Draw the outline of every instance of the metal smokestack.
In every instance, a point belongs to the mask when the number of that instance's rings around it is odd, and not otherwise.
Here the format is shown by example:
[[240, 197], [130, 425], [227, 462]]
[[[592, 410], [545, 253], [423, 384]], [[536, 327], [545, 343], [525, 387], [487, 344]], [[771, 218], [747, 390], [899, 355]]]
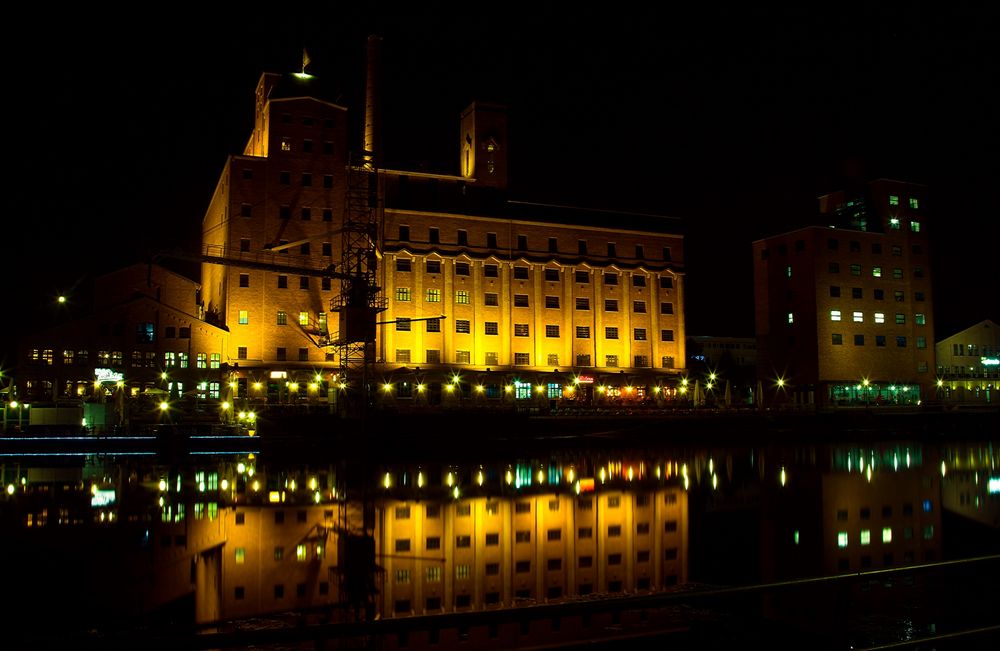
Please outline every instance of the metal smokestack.
[[364, 141], [363, 145], [365, 156], [372, 156], [377, 162], [381, 153], [381, 66], [380, 58], [381, 37], [374, 35], [370, 35], [367, 40], [366, 104], [365, 111]]

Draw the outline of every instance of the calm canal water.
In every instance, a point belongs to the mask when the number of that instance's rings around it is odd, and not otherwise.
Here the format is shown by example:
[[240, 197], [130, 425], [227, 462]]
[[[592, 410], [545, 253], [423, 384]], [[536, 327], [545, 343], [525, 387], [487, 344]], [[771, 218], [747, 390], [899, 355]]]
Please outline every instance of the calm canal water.
[[4, 575], [3, 605], [13, 646], [29, 648], [56, 641], [71, 648], [142, 645], [208, 648], [522, 648], [552, 644], [571, 646], [596, 640], [609, 649], [640, 636], [684, 648], [751, 642], [791, 648], [865, 648], [918, 642], [944, 649], [995, 646], [1000, 618], [992, 600], [1000, 574], [1000, 457], [989, 419], [966, 432], [893, 427], [846, 431], [832, 440], [802, 425], [780, 431], [753, 430], [753, 444], [735, 436], [704, 441], [696, 421], [650, 424], [641, 437], [616, 437], [614, 420], [585, 432], [571, 421], [551, 423], [546, 436], [477, 442], [478, 430], [452, 431], [442, 446], [416, 440], [372, 445], [303, 445], [302, 441], [196, 436], [170, 443], [160, 440], [76, 441], [0, 441]]

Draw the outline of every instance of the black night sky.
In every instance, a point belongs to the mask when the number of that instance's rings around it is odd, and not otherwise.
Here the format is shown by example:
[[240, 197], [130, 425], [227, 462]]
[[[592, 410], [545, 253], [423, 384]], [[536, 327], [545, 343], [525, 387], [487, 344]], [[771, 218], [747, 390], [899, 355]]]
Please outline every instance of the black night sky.
[[285, 72], [299, 68], [304, 46], [313, 60], [308, 70], [341, 89], [338, 101], [359, 116], [363, 107], [365, 40], [369, 33], [382, 34], [385, 165], [456, 173], [458, 114], [472, 99], [503, 101], [510, 110], [511, 186], [520, 199], [629, 210], [679, 217], [686, 238], [688, 334], [753, 335], [751, 241], [809, 223], [817, 209], [816, 196], [880, 176], [929, 184], [938, 339], [987, 318], [1000, 321], [995, 252], [1000, 232], [997, 217], [997, 62], [993, 24], [984, 10], [905, 3], [838, 3], [825, 10], [713, 5], [703, 10], [650, 7], [624, 2], [613, 15], [577, 4], [569, 10], [533, 2], [530, 12], [505, 5], [490, 16], [436, 2], [403, 6], [332, 3], [294, 5], [297, 15], [247, 16], [238, 5], [226, 21], [172, 7], [172, 14], [129, 17], [86, 12], [29, 17], [4, 45], [8, 141], [7, 187], [3, 195], [4, 341], [54, 317], [51, 302], [57, 294], [86, 286], [88, 279], [163, 247], [197, 246], [201, 219], [227, 155], [240, 152], [251, 130], [255, 84], [262, 71]]

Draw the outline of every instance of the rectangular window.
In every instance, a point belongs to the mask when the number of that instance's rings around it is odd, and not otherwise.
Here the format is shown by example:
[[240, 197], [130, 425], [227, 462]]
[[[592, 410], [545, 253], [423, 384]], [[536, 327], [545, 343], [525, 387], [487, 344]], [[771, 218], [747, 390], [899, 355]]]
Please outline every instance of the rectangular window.
[[514, 361], [515, 365], [530, 365], [530, 357], [529, 353], [515, 353], [514, 357]]
[[469, 263], [465, 262], [456, 262], [454, 268], [456, 276], [470, 276], [470, 267]]
[[498, 322], [490, 322], [486, 321], [488, 322], [484, 322], [484, 335], [498, 335]]
[[300, 311], [298, 317], [298, 322], [300, 326], [308, 326], [310, 321], [309, 317], [309, 313], [306, 311]]
[[646, 280], [645, 276], [638, 275], [634, 275], [632, 278], [632, 283], [634, 287], [646, 287]]
[[918, 336], [916, 339], [916, 347], [919, 349], [926, 349], [926, 338], [923, 336]]
[[514, 324], [514, 336], [519, 337], [529, 337], [529, 324]]
[[559, 280], [559, 269], [546, 268], [544, 271], [544, 277], [546, 281], [554, 282]]
[[841, 311], [839, 310], [831, 310], [830, 313], [830, 320], [833, 321], [841, 321]]
[[513, 270], [513, 275], [514, 279], [521, 280], [527, 280], [529, 277], [529, 271], [527, 267], [520, 266], [516, 266]]
[[456, 363], [461, 364], [471, 364], [471, 351], [465, 350], [456, 350]]
[[441, 332], [440, 322], [440, 318], [431, 318], [426, 321], [426, 332]]
[[603, 281], [605, 285], [612, 286], [618, 286], [618, 277], [616, 273], [605, 272], [603, 276]]
[[906, 322], [906, 318], [905, 314], [901, 313], [896, 313], [895, 316], [895, 323], [898, 325], [904, 325]]
[[894, 296], [894, 300], [897, 302], [904, 302], [905, 298], [905, 293], [901, 290], [895, 290], [893, 294]]
[[583, 297], [579, 297], [575, 299], [575, 306], [576, 310], [589, 310], [589, 298]]
[[458, 333], [468, 334], [471, 333], [470, 324], [470, 320], [466, 319], [456, 319], [455, 322], [455, 332]]
[[616, 244], [608, 241], [607, 246], [607, 257], [612, 257], [610, 258], [616, 257]]
[[674, 331], [671, 329], [665, 329], [661, 331], [661, 341], [670, 342], [674, 341]]
[[441, 289], [426, 289], [425, 302], [435, 303], [439, 303], [441, 300]]
[[832, 335], [832, 345], [842, 345], [842, 334], [835, 333], [833, 334]]
[[854, 345], [857, 346], [863, 346], [864, 344], [864, 335], [862, 334], [855, 334], [854, 337]]
[[469, 304], [470, 300], [470, 296], [468, 290], [456, 290], [455, 304]]
[[411, 293], [411, 289], [408, 287], [396, 287], [396, 301], [401, 302], [410, 302], [412, 297]]
[[547, 324], [545, 328], [546, 337], [551, 338], [559, 338], [559, 325], [555, 325]]
[[589, 283], [589, 273], [586, 271], [574, 271], [574, 279], [576, 283], [584, 284]]
[[411, 272], [411, 259], [397, 259], [395, 266], [397, 272]]
[[434, 227], [429, 227], [429, 243], [435, 244], [440, 243], [440, 232], [438, 228]]
[[468, 231], [463, 229], [458, 229], [456, 234], [457, 240], [457, 244], [460, 246], [468, 246]]
[[644, 258], [644, 249], [643, 245], [636, 244], [635, 247], [635, 258], [640, 260]]
[[587, 240], [578, 240], [578, 255], [587, 255]]
[[852, 318], [853, 322], [858, 323], [864, 323], [863, 312], [857, 311], [852, 312]]
[[899, 280], [903, 278], [903, 272], [902, 268], [893, 268], [893, 279], [895, 279]]
[[633, 301], [633, 313], [646, 313], [646, 305], [645, 301]]
[[201, 369], [207, 369], [207, 354], [202, 352], [203, 353], [197, 353], [196, 362], [196, 368]]
[[610, 355], [606, 355], [606, 366], [608, 367], [617, 368], [619, 364], [618, 355], [608, 354]]
[[588, 354], [577, 354], [576, 357], [576, 366], [591, 366], [591, 356]]
[[411, 359], [411, 353], [409, 349], [396, 349], [395, 355], [395, 359], [396, 363], [401, 363], [406, 364], [410, 363]]
[[879, 347], [885, 347], [886, 345], [886, 337], [883, 335], [876, 335], [875, 338], [876, 346]]
[[250, 275], [242, 272], [239, 276], [239, 287], [250, 287]]
[[309, 276], [300, 276], [299, 279], [300, 289], [309, 289]]
[[618, 312], [618, 301], [615, 299], [605, 299], [605, 312]]
[[896, 340], [897, 347], [901, 348], [905, 348], [907, 344], [906, 337], [904, 336], [898, 336], [897, 335]]
[[559, 296], [545, 296], [545, 308], [559, 309]]
[[916, 325], [926, 325], [926, 319], [924, 314], [920, 313], [916, 313], [914, 316], [914, 321]]
[[669, 303], [661, 302], [660, 313], [666, 315], [672, 315], [674, 312], [673, 307], [673, 303]]
[[514, 294], [514, 307], [529, 307], [528, 295], [524, 294]]
[[840, 271], [840, 267], [838, 262], [828, 262], [828, 272], [834, 274], [838, 274]]
[[576, 326], [576, 338], [582, 339], [586, 339], [590, 338], [590, 326]]
[[439, 274], [441, 271], [441, 262], [436, 260], [427, 260], [426, 263], [426, 272], [433, 274]]
[[249, 323], [249, 319], [248, 310], [239, 310], [238, 317], [238, 323], [241, 325], [246, 325]]
[[558, 253], [557, 238], [553, 237], [548, 237], [548, 252], [553, 253]]
[[639, 341], [646, 341], [646, 328], [634, 328], [634, 340]]
[[395, 330], [405, 332], [411, 331], [411, 322], [409, 318], [403, 317], [399, 317], [396, 321], [395, 326]]
[[860, 264], [850, 264], [850, 271], [851, 275], [856, 276], [860, 276], [862, 270]]
[[618, 327], [605, 327], [605, 338], [608, 339], [614, 340], [618, 339]]
[[494, 278], [499, 277], [499, 267], [495, 264], [487, 264], [483, 266], [484, 273], [484, 277], [490, 277]]
[[852, 299], [863, 299], [863, 288], [855, 287], [852, 290]]
[[498, 248], [497, 233], [487, 233], [486, 240], [486, 244], [487, 248], [494, 249]]

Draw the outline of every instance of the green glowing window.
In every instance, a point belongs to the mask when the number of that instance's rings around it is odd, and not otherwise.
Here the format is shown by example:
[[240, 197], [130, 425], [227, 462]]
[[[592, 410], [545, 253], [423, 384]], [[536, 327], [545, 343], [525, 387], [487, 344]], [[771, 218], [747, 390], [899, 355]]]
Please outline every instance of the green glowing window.
[[892, 531], [891, 527], [884, 527], [882, 531], [882, 543], [892, 543]]
[[911, 198], [913, 197], [909, 198], [909, 208], [914, 209], [919, 209], [919, 200], [916, 198]]
[[920, 222], [918, 221], [911, 220], [910, 223], [910, 230], [915, 233], [920, 232]]
[[235, 549], [235, 562], [238, 564], [243, 564], [245, 561], [245, 548], [240, 547]]
[[872, 276], [875, 277], [881, 277], [882, 275], [882, 269], [880, 266], [876, 266], [872, 268]]
[[926, 323], [925, 315], [921, 313], [917, 313], [915, 316], [914, 320], [916, 325], [925, 325]]
[[900, 226], [900, 222], [898, 218], [890, 218], [889, 223], [891, 231], [892, 230], [899, 230]]
[[860, 545], [865, 546], [870, 545], [871, 541], [871, 532], [868, 528], [860, 531]]
[[892, 206], [898, 206], [899, 204], [899, 197], [896, 195], [889, 195], [889, 205]]
[[396, 300], [402, 302], [407, 302], [411, 301], [411, 289], [408, 287], [396, 287]]
[[845, 530], [837, 533], [837, 542], [838, 548], [846, 548], [848, 545], [848, 534]]

